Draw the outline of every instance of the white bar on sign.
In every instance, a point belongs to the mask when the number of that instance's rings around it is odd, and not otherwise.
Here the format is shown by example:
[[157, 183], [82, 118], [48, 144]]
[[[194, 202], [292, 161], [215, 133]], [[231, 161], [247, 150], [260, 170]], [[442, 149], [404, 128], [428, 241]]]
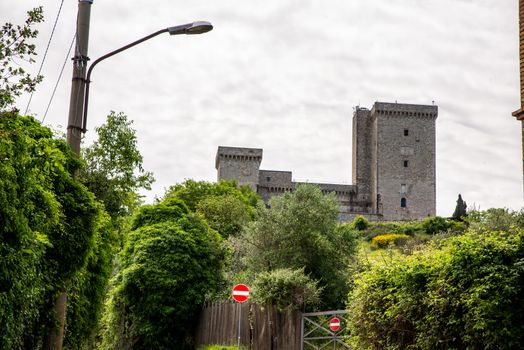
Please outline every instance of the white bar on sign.
[[233, 291], [232, 293], [233, 295], [244, 296], [249, 296], [249, 291]]

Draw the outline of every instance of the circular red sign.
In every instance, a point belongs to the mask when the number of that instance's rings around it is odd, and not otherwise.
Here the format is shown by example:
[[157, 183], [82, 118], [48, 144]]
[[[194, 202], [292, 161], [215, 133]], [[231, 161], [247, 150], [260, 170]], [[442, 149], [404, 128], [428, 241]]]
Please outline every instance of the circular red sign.
[[337, 317], [333, 317], [330, 321], [330, 328], [331, 330], [336, 332], [337, 331], [340, 329], [340, 321]]
[[250, 292], [249, 287], [244, 284], [238, 284], [233, 288], [232, 295], [235, 301], [240, 302], [245, 302], [249, 298], [249, 294]]

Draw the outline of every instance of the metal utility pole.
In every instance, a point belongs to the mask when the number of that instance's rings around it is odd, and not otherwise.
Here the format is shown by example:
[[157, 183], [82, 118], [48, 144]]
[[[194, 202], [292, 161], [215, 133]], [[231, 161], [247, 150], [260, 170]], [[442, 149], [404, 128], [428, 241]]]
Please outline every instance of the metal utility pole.
[[[86, 81], [86, 71], [88, 59], [88, 44], [91, 6], [94, 0], [78, 0], [78, 7], [76, 37], [75, 54], [73, 58], [73, 72], [69, 112], [67, 132], [67, 141], [74, 153], [78, 156], [80, 155], [80, 149], [82, 129], [82, 119], [84, 96]], [[44, 350], [62, 350], [67, 306], [67, 285], [54, 302], [53, 309], [56, 315], [58, 323], [58, 327], [51, 329], [44, 343]]]
[[80, 154], [81, 135], [83, 131], [82, 118], [84, 103], [84, 97], [86, 82], [86, 71], [88, 60], [88, 44], [89, 34], [90, 16], [91, 6], [94, 0], [79, 0], [78, 5], [78, 11], [76, 35], [75, 55], [73, 58], [73, 74], [71, 91], [67, 133], [67, 141], [74, 153], [78, 155]]

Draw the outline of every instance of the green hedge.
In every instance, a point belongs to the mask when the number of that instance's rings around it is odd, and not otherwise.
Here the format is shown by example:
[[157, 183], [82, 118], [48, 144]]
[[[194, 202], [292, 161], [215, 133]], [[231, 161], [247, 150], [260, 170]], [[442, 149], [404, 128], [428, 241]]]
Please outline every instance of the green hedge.
[[349, 306], [351, 313], [351, 341], [356, 348], [389, 349], [521, 349], [524, 345], [524, 230], [516, 227], [506, 231], [495, 231], [473, 230], [463, 235], [435, 241], [429, 247], [410, 256], [399, 256], [388, 265], [380, 264], [361, 274], [356, 281], [356, 287], [350, 295]]

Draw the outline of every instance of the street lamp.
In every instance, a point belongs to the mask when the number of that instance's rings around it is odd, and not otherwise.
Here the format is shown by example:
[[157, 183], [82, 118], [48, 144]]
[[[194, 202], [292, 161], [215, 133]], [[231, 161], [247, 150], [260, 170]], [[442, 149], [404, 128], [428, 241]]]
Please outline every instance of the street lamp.
[[84, 100], [84, 105], [82, 123], [81, 132], [86, 133], [89, 93], [89, 89], [91, 81], [90, 79], [93, 68], [100, 62], [110, 57], [136, 45], [152, 38], [160, 34], [168, 32], [171, 35], [178, 35], [183, 34], [192, 35], [205, 33], [210, 31], [214, 28], [210, 22], [202, 21], [198, 21], [190, 23], [171, 27], [160, 30], [124, 46], [100, 57], [93, 62], [87, 72], [85, 93]]
[[[171, 35], [180, 35], [182, 34], [193, 35], [205, 33], [214, 29], [211, 23], [204, 21], [197, 21], [190, 23], [170, 27], [160, 30], [104, 55], [93, 61], [89, 68], [84, 82], [85, 86], [85, 91], [83, 101], [83, 109], [79, 108], [76, 112], [82, 115], [71, 115], [76, 114], [75, 111], [70, 112], [68, 131], [74, 132], [70, 129], [76, 129], [77, 132], [81, 131], [82, 133], [86, 133], [89, 94], [90, 80], [93, 68], [100, 62], [110, 57], [152, 38], [160, 34], [168, 32]], [[80, 146], [80, 138], [78, 134], [78, 137], [68, 137], [68, 141], [72, 147], [73, 151], [77, 154], [79, 154]], [[81, 125], [76, 124], [75, 120], [81, 120]], [[74, 77], [72, 81], [76, 81]], [[80, 80], [82, 80], [80, 75]], [[78, 116], [82, 118], [77, 118]]]

